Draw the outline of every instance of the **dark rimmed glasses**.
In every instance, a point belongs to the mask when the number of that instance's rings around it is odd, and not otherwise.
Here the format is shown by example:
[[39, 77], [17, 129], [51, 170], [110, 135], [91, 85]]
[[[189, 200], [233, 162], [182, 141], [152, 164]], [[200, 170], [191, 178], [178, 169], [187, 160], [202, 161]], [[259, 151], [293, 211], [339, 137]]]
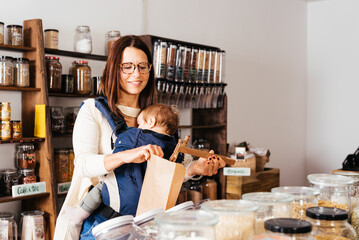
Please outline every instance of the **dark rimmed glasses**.
[[137, 68], [141, 74], [145, 74], [150, 72], [152, 66], [153, 65], [147, 62], [142, 62], [138, 64], [137, 65], [130, 62], [128, 63], [124, 63], [120, 64], [120, 68], [123, 73], [128, 74], [132, 74], [135, 70]]

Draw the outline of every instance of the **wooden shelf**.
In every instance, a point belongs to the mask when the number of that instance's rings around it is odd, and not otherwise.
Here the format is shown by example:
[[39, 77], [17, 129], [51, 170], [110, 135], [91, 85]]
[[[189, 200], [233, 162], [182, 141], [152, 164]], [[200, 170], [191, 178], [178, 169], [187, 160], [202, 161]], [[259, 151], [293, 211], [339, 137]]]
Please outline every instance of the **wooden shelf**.
[[226, 128], [226, 124], [214, 124], [210, 125], [181, 125], [177, 127], [180, 129], [203, 129], [220, 128]]
[[8, 196], [4, 197], [0, 197], [0, 203], [10, 202], [15, 201], [28, 199], [39, 198], [47, 197], [51, 194], [47, 192], [44, 193], [42, 193], [29, 195], [18, 197], [14, 197]]
[[27, 52], [36, 51], [36, 48], [21, 46], [14, 46], [2, 44], [0, 44], [0, 50], [10, 51], [21, 52]]
[[37, 142], [41, 142], [45, 141], [45, 138], [29, 137], [23, 137], [25, 138], [17, 139], [1, 140], [0, 139], [0, 144], [13, 143], [22, 143]]
[[49, 93], [49, 96], [56, 97], [69, 97], [84, 98], [94, 98], [98, 96], [94, 95], [82, 95], [78, 94], [66, 93]]
[[58, 134], [54, 134], [53, 132], [52, 136], [56, 138], [68, 138], [72, 137], [72, 133]]
[[71, 57], [87, 59], [102, 61], [107, 61], [107, 56], [102, 55], [88, 54], [76, 52], [63, 50], [53, 49], [45, 48], [45, 53], [47, 54], [51, 54], [55, 55]]
[[40, 88], [24, 87], [0, 87], [0, 90], [13, 91], [30, 91], [28, 92], [33, 91], [38, 91], [42, 90]]

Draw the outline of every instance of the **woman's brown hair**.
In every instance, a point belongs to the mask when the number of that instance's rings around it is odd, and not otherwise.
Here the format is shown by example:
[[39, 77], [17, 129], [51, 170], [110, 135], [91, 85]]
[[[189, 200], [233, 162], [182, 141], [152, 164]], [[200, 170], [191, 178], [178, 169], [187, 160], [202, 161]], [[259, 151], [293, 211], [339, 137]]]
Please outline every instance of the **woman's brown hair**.
[[[122, 61], [122, 55], [125, 48], [130, 47], [134, 47], [143, 51], [147, 56], [149, 64], [152, 64], [152, 57], [149, 49], [145, 43], [137, 36], [133, 35], [130, 35], [122, 37], [115, 42], [109, 52], [109, 54], [104, 71], [101, 82], [99, 86], [99, 95], [104, 96], [107, 100], [111, 111], [117, 115], [121, 115], [117, 107], [118, 101], [120, 94], [120, 65]], [[150, 73], [148, 82], [146, 86], [140, 94], [139, 101], [139, 105], [141, 109], [143, 109], [157, 102], [157, 93], [153, 69], [152, 66]]]

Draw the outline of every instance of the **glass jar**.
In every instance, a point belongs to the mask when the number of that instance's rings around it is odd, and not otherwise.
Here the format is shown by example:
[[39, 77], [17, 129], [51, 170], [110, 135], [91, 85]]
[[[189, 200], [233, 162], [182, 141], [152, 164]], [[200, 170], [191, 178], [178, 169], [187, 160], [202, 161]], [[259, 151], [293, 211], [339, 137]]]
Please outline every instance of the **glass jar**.
[[215, 240], [215, 226], [218, 222], [218, 216], [212, 213], [201, 210], [190, 210], [188, 211], [183, 211], [166, 213], [162, 215], [157, 216], [155, 220], [159, 227], [158, 235], [158, 239], [163, 240], [172, 239], [176, 239], [209, 240]]
[[88, 65], [88, 61], [77, 61], [77, 63], [73, 69], [73, 74], [75, 89], [75, 93], [84, 95], [92, 93], [91, 92], [92, 86], [91, 69]]
[[46, 29], [44, 30], [45, 34], [45, 48], [56, 49], [58, 49], [58, 35], [59, 31], [56, 29]]
[[335, 175], [339, 175], [344, 176], [351, 178], [354, 182], [350, 189], [351, 204], [350, 212], [352, 212], [352, 210], [359, 206], [359, 174], [358, 172], [346, 171], [337, 171], [332, 173]]
[[351, 178], [343, 176], [336, 175], [330, 174], [312, 174], [307, 176], [309, 183], [314, 187], [319, 189], [320, 193], [318, 196], [318, 206], [329, 207], [333, 207], [340, 208], [349, 212], [350, 208], [350, 189], [354, 182]]
[[202, 182], [203, 192], [203, 199], [217, 200], [217, 183], [214, 179], [208, 178], [207, 178]]
[[62, 90], [66, 93], [74, 93], [74, 84], [73, 75], [71, 74], [63, 74], [62, 77]]
[[196, 204], [200, 202], [203, 198], [203, 189], [201, 184], [200, 181], [190, 180], [188, 184], [187, 194], [187, 198], [189, 201], [193, 201]]
[[0, 171], [3, 173], [4, 178], [4, 182], [6, 186], [6, 188], [5, 195], [10, 196], [12, 195], [12, 186], [17, 185], [18, 185], [18, 180], [17, 171], [14, 169], [4, 169]]
[[0, 140], [7, 140], [11, 138], [11, 128], [10, 121], [0, 121], [1, 126], [0, 127]]
[[17, 240], [18, 235], [17, 230], [17, 225], [16, 223], [14, 214], [7, 212], [0, 212], [0, 235], [1, 239], [6, 240]]
[[29, 59], [27, 58], [14, 58], [13, 63], [14, 61], [14, 85], [18, 87], [29, 87], [30, 85], [29, 65]]
[[74, 42], [75, 43], [74, 46], [75, 52], [78, 52], [90, 54], [92, 51], [92, 39], [89, 26], [81, 25], [76, 28], [76, 32]]
[[23, 27], [20, 25], [7, 25], [8, 35], [8, 45], [17, 46], [23, 46]]
[[105, 53], [107, 56], [109, 53], [109, 49], [110, 51], [115, 41], [121, 37], [120, 31], [114, 30], [110, 31], [108, 31], [108, 33], [106, 35]]
[[79, 111], [79, 107], [67, 107], [66, 110], [66, 117], [65, 115], [66, 123], [66, 131], [67, 133], [71, 133], [73, 132], [73, 128]]
[[126, 216], [122, 216], [111, 219], [100, 224], [96, 226], [92, 229], [92, 233], [94, 236], [96, 240], [101, 240], [114, 239], [123, 240], [127, 239], [129, 235], [133, 225], [133, 216], [129, 215], [124, 215]]
[[36, 179], [35, 170], [33, 169], [20, 169], [19, 174], [20, 175], [19, 180], [19, 184], [25, 184], [36, 183]]
[[314, 239], [311, 234], [312, 228], [312, 224], [309, 222], [304, 220], [289, 218], [273, 218], [275, 219], [270, 219], [266, 221], [265, 222], [265, 228], [268, 233], [273, 234], [277, 236], [281, 236], [288, 237], [293, 240], [314, 240]]
[[68, 158], [68, 150], [64, 149], [55, 149], [55, 168], [57, 184], [58, 183], [68, 182], [68, 171], [69, 167]]
[[68, 173], [68, 180], [69, 182], [72, 181], [72, 178], [74, 170], [74, 158], [75, 158], [73, 149], [69, 149], [68, 152], [68, 164], [69, 168]]
[[0, 22], [0, 44], [4, 44], [4, 23], [2, 22]]
[[157, 239], [158, 230], [158, 226], [156, 222], [154, 221], [155, 217], [159, 215], [164, 213], [164, 210], [160, 208], [158, 208], [135, 217], [134, 220], [134, 224], [141, 228], [142, 229], [146, 232], [150, 239]]
[[342, 240], [349, 239], [356, 240], [357, 236], [355, 231], [353, 227], [347, 222], [348, 216], [348, 212], [342, 209], [329, 207], [314, 207], [306, 209], [307, 222], [308, 221], [313, 225], [312, 234], [316, 239], [321, 240], [331, 239], [329, 240]]
[[258, 209], [258, 205], [255, 204], [248, 201], [240, 200], [216, 200], [214, 201], [207, 201], [202, 204], [202, 209], [215, 213], [219, 216], [219, 222], [215, 227], [216, 235], [216, 239], [224, 239], [233, 240], [231, 239], [244, 240], [248, 239], [254, 234], [255, 224], [255, 214]]
[[10, 102], [0, 102], [0, 121], [10, 121], [11, 119], [11, 107]]
[[186, 185], [184, 182], [181, 187], [180, 192], [177, 199], [176, 203], [177, 205], [183, 203], [187, 201], [187, 194], [188, 196]]
[[11, 138], [14, 139], [21, 139], [22, 137], [22, 130], [21, 121], [19, 120], [12, 120], [11, 122], [10, 120], [11, 130]]
[[61, 106], [52, 106], [50, 107], [51, 121], [51, 129], [52, 133], [56, 135], [60, 135], [65, 133], [65, 117]]
[[44, 218], [44, 212], [42, 211], [37, 210], [33, 211], [26, 211], [21, 213], [20, 227], [21, 231], [21, 239], [24, 240], [41, 239], [45, 239], [45, 234], [46, 226]]
[[21, 144], [17, 145], [16, 158], [16, 166], [20, 169], [31, 169], [35, 168], [36, 164], [36, 157], [34, 149], [34, 145], [29, 143], [25, 143], [27, 144]]
[[93, 76], [92, 92], [93, 95], [97, 95], [98, 93], [99, 86], [101, 82], [102, 77], [98, 76], [94, 77]]
[[47, 77], [48, 88], [50, 92], [61, 92], [62, 88], [62, 66], [60, 62], [59, 61], [60, 57], [49, 56], [45, 56], [46, 61], [46, 65]]
[[271, 192], [276, 193], [283, 193], [292, 195], [294, 199], [293, 200], [291, 204], [291, 217], [294, 218], [304, 220], [306, 219], [305, 212], [306, 208], [311, 207], [317, 206], [318, 205], [318, 201], [317, 197], [319, 194], [319, 189], [309, 187], [299, 186], [287, 186], [285, 187], [279, 187], [273, 188], [272, 187]]
[[276, 218], [289, 218], [291, 215], [291, 203], [295, 199], [291, 195], [282, 193], [260, 192], [253, 193], [247, 193], [242, 195], [242, 199], [247, 200], [256, 204], [258, 204], [259, 208], [256, 214], [256, 220], [255, 233], [260, 234], [265, 232], [264, 226], [264, 222], [269, 219]]
[[191, 210], [195, 208], [195, 206], [194, 202], [190, 201], [189, 201], [182, 203], [175, 206], [165, 211], [168, 212], [173, 212], [185, 210]]
[[0, 56], [0, 87], [12, 86], [14, 85], [14, 81], [13, 72], [14, 71], [13, 58], [8, 56]]

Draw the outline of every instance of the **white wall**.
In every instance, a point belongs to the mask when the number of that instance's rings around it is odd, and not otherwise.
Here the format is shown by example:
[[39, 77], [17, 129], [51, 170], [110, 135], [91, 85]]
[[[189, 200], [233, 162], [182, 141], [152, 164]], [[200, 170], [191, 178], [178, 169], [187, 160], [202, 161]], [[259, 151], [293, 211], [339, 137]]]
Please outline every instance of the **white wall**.
[[329, 172], [334, 169], [341, 168], [343, 161], [348, 154], [354, 152], [359, 144], [359, 113], [357, 109], [359, 100], [358, 90], [359, 86], [359, 33], [358, 29], [359, 19], [359, 2], [355, 0], [333, 0], [329, 1], [316, 1], [308, 3], [308, 98], [307, 159], [308, 173], [323, 172]]

